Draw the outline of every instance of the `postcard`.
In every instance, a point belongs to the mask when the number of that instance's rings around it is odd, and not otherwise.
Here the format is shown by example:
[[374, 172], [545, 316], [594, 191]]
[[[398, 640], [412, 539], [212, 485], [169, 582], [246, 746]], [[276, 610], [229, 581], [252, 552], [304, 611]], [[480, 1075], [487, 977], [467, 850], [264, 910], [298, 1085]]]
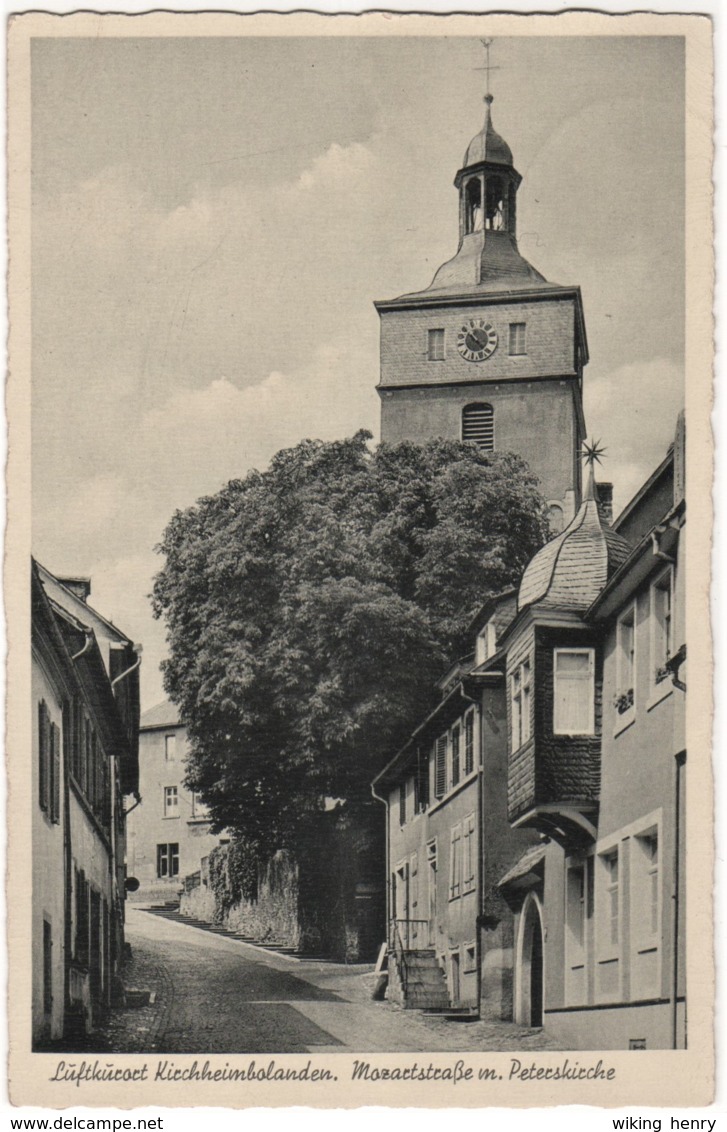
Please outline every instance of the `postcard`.
[[6, 604], [8, 615], [10, 1094], [14, 1105], [236, 1107], [707, 1105], [713, 1096], [712, 814], [709, 580], [712, 510], [712, 26], [704, 15], [561, 15], [31, 14], [12, 17], [9, 30], [10, 434]]

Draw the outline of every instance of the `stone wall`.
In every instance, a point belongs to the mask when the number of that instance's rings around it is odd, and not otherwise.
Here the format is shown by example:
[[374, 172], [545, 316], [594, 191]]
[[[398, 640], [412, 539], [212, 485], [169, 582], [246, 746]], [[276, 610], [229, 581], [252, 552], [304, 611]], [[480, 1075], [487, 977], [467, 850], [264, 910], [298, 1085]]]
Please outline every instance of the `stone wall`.
[[[181, 896], [181, 913], [222, 924], [255, 940], [276, 942], [308, 954], [328, 956], [342, 962], [374, 959], [384, 938], [384, 918], [383, 863], [380, 859], [381, 832], [366, 821], [354, 822], [339, 812], [319, 814], [308, 834], [296, 850], [280, 849], [258, 865], [256, 898], [242, 899], [226, 907], [204, 883]], [[377, 810], [373, 816], [381, 822]]]

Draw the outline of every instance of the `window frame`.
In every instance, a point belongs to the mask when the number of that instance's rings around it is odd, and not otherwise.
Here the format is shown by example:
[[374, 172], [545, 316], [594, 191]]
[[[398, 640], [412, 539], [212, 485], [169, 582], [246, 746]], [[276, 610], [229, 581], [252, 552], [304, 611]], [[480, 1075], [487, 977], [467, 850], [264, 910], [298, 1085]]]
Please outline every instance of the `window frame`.
[[464, 720], [464, 777], [466, 778], [475, 771], [476, 767], [475, 752], [475, 710], [473, 706], [465, 713]]
[[[157, 843], [157, 879], [172, 879], [179, 876], [179, 843], [167, 843]], [[165, 871], [161, 870], [163, 862]], [[176, 863], [176, 871], [172, 868]]]
[[477, 850], [475, 813], [471, 812], [462, 820], [461, 881], [461, 891], [462, 895], [475, 891], [477, 874]]
[[165, 733], [164, 739], [165, 751], [165, 762], [172, 762], [176, 761], [176, 747], [177, 735], [175, 731], [171, 733]]
[[427, 329], [427, 349], [426, 354], [428, 362], [440, 362], [446, 360], [446, 329], [443, 327], [432, 327]]
[[462, 894], [462, 822], [457, 822], [450, 828], [450, 850], [449, 873], [449, 900], [452, 901], [460, 898]]
[[[527, 356], [527, 323], [524, 321], [509, 322], [508, 349], [508, 356], [513, 357], [518, 357]], [[520, 344], [520, 337], [522, 349], [513, 348]]]
[[[651, 708], [673, 692], [673, 684], [667, 672], [657, 678], [674, 651], [674, 565], [668, 564], [653, 580], [649, 589], [649, 699], [647, 707]], [[661, 626], [657, 609], [657, 593], [666, 591], [663, 582], [668, 578], [669, 608], [669, 628], [666, 634]], [[664, 642], [669, 646], [664, 649]]]
[[461, 783], [463, 776], [461, 772], [461, 727], [459, 721], [451, 727], [449, 732], [450, 772], [450, 781], [449, 779], [450, 790], [456, 789]]
[[[591, 646], [572, 646], [564, 647], [556, 646], [553, 650], [553, 711], [552, 720], [554, 736], [573, 737], [590, 737], [595, 736], [595, 649]], [[558, 657], [562, 655], [574, 655], [576, 654], [586, 654], [589, 660], [587, 676], [582, 682], [589, 688], [588, 701], [588, 726], [584, 729], [568, 729], [559, 725], [558, 714], [559, 699], [557, 694], [558, 682]]]
[[[180, 817], [179, 794], [179, 789], [177, 785], [163, 786], [163, 815], [164, 819], [176, 819]], [[173, 804], [169, 804], [172, 797], [174, 800]]]
[[[637, 826], [630, 827], [628, 847], [629, 853], [629, 883], [628, 890], [630, 931], [629, 948], [631, 979], [631, 999], [637, 1001], [660, 993], [665, 938], [662, 932], [664, 912], [664, 884], [668, 874], [664, 866], [664, 843], [660, 810], [644, 817]], [[655, 969], [653, 983], [649, 984], [645, 977], [646, 973], [642, 965], [643, 957], [650, 954], [655, 954]], [[648, 861], [644, 854], [643, 843], [652, 839], [656, 845], [656, 864]], [[650, 913], [650, 922], [647, 927], [646, 919], [635, 914], [636, 908], [643, 909], [648, 902]]]
[[511, 744], [511, 754], [518, 751], [532, 738], [532, 661], [531, 654], [527, 653], [515, 666], [510, 672]]
[[[496, 447], [495, 438], [495, 408], [490, 402], [470, 402], [462, 407], [460, 417], [460, 438], [463, 443], [473, 443], [480, 452], [494, 452]], [[470, 437], [465, 436], [466, 415], [474, 410], [489, 410], [489, 422], [490, 436], [486, 441], [482, 442]]]

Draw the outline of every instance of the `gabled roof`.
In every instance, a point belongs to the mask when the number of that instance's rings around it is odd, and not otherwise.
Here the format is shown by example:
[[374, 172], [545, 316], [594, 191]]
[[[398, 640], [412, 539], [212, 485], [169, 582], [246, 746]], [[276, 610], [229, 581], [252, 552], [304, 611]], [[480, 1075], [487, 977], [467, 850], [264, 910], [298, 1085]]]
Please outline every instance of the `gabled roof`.
[[177, 707], [167, 699], [143, 712], [140, 718], [140, 730], [147, 730], [157, 728], [177, 726], [182, 725]]

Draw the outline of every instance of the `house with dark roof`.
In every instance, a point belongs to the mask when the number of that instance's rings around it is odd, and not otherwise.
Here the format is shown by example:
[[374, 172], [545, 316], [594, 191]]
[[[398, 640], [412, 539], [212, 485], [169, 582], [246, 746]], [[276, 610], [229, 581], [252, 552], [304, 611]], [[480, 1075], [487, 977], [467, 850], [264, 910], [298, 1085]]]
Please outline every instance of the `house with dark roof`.
[[682, 1048], [687, 1040], [684, 938], [685, 644], [685, 586], [682, 547], [685, 516], [683, 471], [684, 425], [682, 416], [671, 451], [611, 528], [605, 528], [595, 503], [591, 477], [584, 503], [567, 529], [543, 548], [526, 568], [518, 594], [518, 613], [503, 639], [508, 686], [508, 816], [513, 828], [536, 830], [543, 842], [500, 878], [499, 888], [515, 914], [514, 1018], [521, 1023], [544, 1026], [565, 1048]]
[[525, 569], [518, 589], [485, 604], [472, 624], [473, 653], [455, 663], [440, 683], [440, 703], [373, 783], [374, 794], [386, 804], [390, 997], [408, 1007], [474, 1012], [548, 1030], [564, 1048], [677, 1048], [685, 1045], [686, 1003], [684, 940], [685, 585], [680, 546], [684, 524], [684, 418], [669, 453], [611, 528], [607, 523], [591, 465], [584, 497], [572, 521], [537, 553]]
[[31, 577], [32, 608], [33, 786], [32, 840], [33, 848], [32, 937], [32, 1039], [35, 1050], [77, 1039], [96, 1025], [112, 1003], [123, 959], [124, 933], [126, 797], [138, 791], [139, 646], [88, 605], [90, 585], [87, 579], [59, 579], [33, 561]]
[[373, 782], [374, 795], [385, 803], [388, 871], [389, 998], [409, 1008], [437, 1009], [507, 1019], [512, 1017], [512, 959], [514, 918], [497, 885], [500, 878], [539, 837], [530, 830], [512, 830], [507, 819], [507, 723], [504, 654], [498, 642], [515, 611], [515, 591], [509, 591], [484, 604], [470, 626], [472, 653], [455, 663], [439, 682], [440, 702]]
[[177, 708], [167, 700], [141, 714], [139, 737], [139, 804], [128, 815], [127, 872], [140, 883], [130, 899], [142, 902], [176, 899], [187, 876], [199, 876], [202, 863], [222, 838], [210, 832], [211, 823], [207, 807], [196, 794], [185, 786], [186, 761], [188, 749], [186, 728], [180, 720]]

